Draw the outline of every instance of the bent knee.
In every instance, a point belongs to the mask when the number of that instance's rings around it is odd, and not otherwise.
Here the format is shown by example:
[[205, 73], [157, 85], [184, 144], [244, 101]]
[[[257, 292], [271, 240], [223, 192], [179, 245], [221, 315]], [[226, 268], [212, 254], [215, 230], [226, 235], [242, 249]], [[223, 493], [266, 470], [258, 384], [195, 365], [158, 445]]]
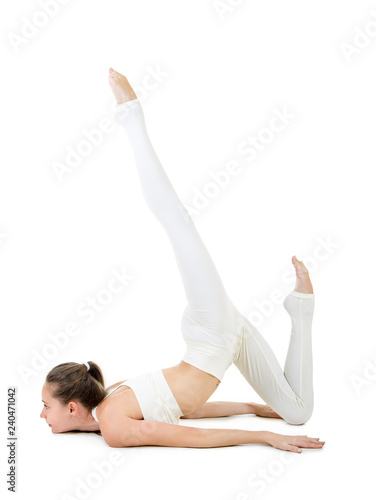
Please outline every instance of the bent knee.
[[304, 419], [299, 418], [297, 419], [285, 419], [286, 422], [291, 425], [302, 425], [306, 423], [309, 419], [310, 418]]
[[302, 425], [306, 423], [311, 417], [313, 412], [313, 408], [308, 408], [310, 409], [301, 409], [301, 410], [294, 413], [283, 419], [289, 424], [292, 425]]

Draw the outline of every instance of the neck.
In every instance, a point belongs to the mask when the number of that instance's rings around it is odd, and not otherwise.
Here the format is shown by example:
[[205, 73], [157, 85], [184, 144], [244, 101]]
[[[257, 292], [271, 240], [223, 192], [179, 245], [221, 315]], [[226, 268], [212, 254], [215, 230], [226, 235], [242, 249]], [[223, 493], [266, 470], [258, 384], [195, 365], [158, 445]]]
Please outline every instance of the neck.
[[99, 431], [100, 429], [99, 423], [94, 419], [92, 415], [89, 415], [86, 421], [82, 422], [75, 426], [75, 430], [86, 431]]

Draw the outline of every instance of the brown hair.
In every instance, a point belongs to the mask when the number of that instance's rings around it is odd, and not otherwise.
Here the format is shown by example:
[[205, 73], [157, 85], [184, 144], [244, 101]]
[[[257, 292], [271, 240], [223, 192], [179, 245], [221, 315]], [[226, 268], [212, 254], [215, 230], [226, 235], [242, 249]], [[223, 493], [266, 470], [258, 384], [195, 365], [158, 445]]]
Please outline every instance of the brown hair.
[[87, 365], [73, 362], [62, 363], [56, 366], [47, 374], [46, 381], [48, 384], [52, 384], [52, 396], [58, 399], [63, 406], [74, 400], [80, 402], [89, 412], [101, 402], [107, 395], [104, 385], [104, 379], [102, 371], [96, 363], [89, 361], [90, 370], [87, 370]]

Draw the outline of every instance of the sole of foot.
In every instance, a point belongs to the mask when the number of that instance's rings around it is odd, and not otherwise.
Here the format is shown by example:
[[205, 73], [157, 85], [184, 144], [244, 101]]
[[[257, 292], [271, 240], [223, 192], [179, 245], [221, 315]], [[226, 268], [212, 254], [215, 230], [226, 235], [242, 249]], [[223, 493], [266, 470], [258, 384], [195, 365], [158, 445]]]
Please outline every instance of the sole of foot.
[[109, 83], [118, 104], [120, 104], [131, 100], [138, 99], [134, 91], [125, 76], [117, 72], [113, 68], [109, 68]]
[[309, 273], [306, 267], [303, 262], [298, 260], [295, 255], [292, 258], [292, 263], [295, 269], [296, 273], [296, 283], [294, 291], [310, 294], [313, 293], [313, 289], [312, 284], [310, 280]]

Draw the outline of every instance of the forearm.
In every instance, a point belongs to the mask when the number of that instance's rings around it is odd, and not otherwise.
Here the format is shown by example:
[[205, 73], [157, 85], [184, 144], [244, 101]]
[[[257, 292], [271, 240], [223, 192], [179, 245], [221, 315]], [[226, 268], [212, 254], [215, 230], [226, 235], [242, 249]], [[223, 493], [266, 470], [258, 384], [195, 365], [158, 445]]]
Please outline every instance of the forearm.
[[244, 444], [267, 444], [265, 431], [253, 431], [233, 429], [196, 429], [200, 432], [193, 436], [192, 447], [201, 448], [206, 448], [223, 447]]
[[250, 414], [254, 413], [254, 409], [252, 403], [232, 402], [217, 401], [213, 402], [206, 402], [203, 406], [192, 413], [180, 418], [187, 418], [191, 419], [198, 418], [213, 418], [237, 415]]

